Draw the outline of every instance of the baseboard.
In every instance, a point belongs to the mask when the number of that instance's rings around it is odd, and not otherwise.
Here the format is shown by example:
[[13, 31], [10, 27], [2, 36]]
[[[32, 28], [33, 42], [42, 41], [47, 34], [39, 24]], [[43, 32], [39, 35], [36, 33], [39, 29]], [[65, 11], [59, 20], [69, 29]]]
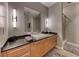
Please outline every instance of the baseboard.
[[68, 42], [66, 42], [66, 43], [76, 47], [79, 47], [79, 45], [74, 43]]
[[79, 45], [71, 42], [66, 42], [64, 46], [64, 50], [66, 50], [74, 54], [79, 56]]
[[72, 53], [79, 56], [79, 45], [74, 43], [68, 42], [64, 42], [66, 43], [62, 46], [64, 47], [56, 46], [57, 50], [58, 49], [64, 50], [68, 52]]
[[[76, 47], [79, 47], [79, 45], [74, 43], [69, 42], [65, 42], [68, 44]], [[56, 46], [56, 48], [60, 49], [64, 49], [62, 47]]]

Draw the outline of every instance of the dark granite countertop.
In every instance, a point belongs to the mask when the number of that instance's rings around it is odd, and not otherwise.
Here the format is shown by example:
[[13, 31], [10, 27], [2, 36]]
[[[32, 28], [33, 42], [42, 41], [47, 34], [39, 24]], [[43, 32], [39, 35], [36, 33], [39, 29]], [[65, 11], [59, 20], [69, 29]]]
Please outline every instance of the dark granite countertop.
[[[16, 40], [12, 42], [5, 42], [7, 43], [3, 46], [2, 51], [4, 51], [14, 48], [18, 47], [22, 45], [29, 44], [33, 42], [34, 42], [44, 39], [42, 38], [46, 38], [54, 35], [55, 34], [49, 35], [42, 35], [42, 37], [40, 33], [38, 37], [38, 35], [33, 35], [33, 39], [35, 39], [31, 42], [28, 42], [25, 38], [21, 38]], [[35, 38], [35, 36], [36, 36], [36, 37]]]

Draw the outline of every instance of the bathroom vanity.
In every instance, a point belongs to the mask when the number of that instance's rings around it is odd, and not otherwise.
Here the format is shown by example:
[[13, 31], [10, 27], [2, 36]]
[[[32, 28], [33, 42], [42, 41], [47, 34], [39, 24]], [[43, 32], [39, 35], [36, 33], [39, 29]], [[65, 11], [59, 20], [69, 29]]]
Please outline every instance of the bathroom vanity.
[[1, 55], [1, 50], [0, 52], [0, 57]]
[[2, 53], [0, 54], [4, 57], [39, 57], [43, 56], [56, 46], [57, 42], [57, 35], [54, 35], [53, 33], [53, 35], [43, 38], [36, 40], [32, 41], [34, 42], [28, 42], [24, 40], [26, 39], [20, 39], [15, 42], [10, 44], [11, 43], [6, 43], [6, 44], [2, 49]]

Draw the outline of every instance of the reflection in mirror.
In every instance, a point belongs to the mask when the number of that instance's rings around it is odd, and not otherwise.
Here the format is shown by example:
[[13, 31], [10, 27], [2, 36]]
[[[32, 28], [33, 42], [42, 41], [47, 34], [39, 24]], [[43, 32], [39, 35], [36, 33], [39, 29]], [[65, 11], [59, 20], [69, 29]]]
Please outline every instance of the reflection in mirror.
[[13, 20], [12, 18], [13, 22], [13, 28], [16, 28], [17, 17], [16, 14], [16, 9], [13, 9]]
[[[10, 12], [11, 18], [10, 16], [9, 23], [9, 27], [8, 32], [9, 30], [8, 35], [9, 37], [16, 36], [18, 36], [26, 34], [26, 32], [40, 32], [41, 30], [41, 21], [40, 12], [36, 11], [36, 10], [25, 7], [21, 7], [23, 8], [19, 7], [17, 8], [12, 8]], [[11, 14], [12, 14], [12, 15], [11, 16]], [[13, 17], [13, 15], [14, 15], [14, 16]]]
[[41, 21], [40, 12], [37, 11], [26, 7], [24, 7], [24, 14], [25, 24], [24, 22], [25, 26], [25, 32], [40, 32], [41, 30]]

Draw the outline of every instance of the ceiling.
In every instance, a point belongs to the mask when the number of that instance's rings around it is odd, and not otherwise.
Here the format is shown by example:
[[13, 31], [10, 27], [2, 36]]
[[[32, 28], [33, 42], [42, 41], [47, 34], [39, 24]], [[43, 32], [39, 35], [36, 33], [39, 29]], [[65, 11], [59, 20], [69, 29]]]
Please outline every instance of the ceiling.
[[47, 7], [50, 7], [56, 3], [57, 2], [39, 2], [42, 4]]

